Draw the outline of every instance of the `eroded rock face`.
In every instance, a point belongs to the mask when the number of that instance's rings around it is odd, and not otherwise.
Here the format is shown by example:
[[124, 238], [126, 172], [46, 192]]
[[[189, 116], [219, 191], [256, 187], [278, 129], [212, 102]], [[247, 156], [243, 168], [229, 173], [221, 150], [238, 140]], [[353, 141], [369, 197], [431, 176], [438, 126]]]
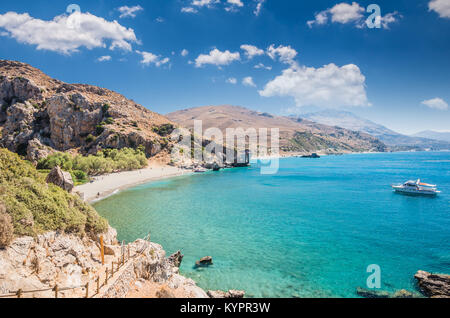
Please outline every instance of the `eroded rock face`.
[[80, 94], [73, 94], [70, 99], [66, 95], [60, 94], [50, 98], [47, 102], [47, 112], [50, 118], [50, 123], [51, 139], [57, 149], [64, 150], [79, 147], [84, 144], [83, 137], [93, 133], [96, 127], [102, 120], [102, 111], [100, 105], [92, 105], [87, 101], [85, 97]]
[[60, 167], [56, 165], [56, 167], [52, 169], [52, 170], [47, 177], [46, 180], [47, 183], [52, 183], [70, 193], [73, 189], [74, 188], [74, 184], [70, 173], [62, 171]]
[[19, 77], [9, 79], [3, 76], [0, 76], [0, 104], [5, 104], [9, 105], [13, 104], [17, 102], [22, 102], [29, 99], [34, 98], [40, 99], [42, 97], [40, 88], [31, 80], [25, 78]]
[[32, 162], [36, 163], [41, 159], [45, 158], [55, 152], [52, 148], [44, 145], [42, 143], [39, 139], [35, 138], [28, 142], [27, 151], [27, 159]]
[[177, 251], [177, 252], [171, 255], [168, 260], [174, 265], [172, 266], [178, 267], [178, 269], [181, 265], [182, 260], [184, 256], [181, 252], [182, 251]]
[[437, 298], [450, 298], [450, 275], [438, 274], [434, 274], [424, 271], [419, 270], [414, 276], [417, 281], [418, 286], [423, 294], [428, 297]]
[[[53, 288], [56, 284], [66, 287], [81, 285], [92, 279], [96, 269], [100, 267], [100, 251], [95, 241], [88, 238], [81, 238], [77, 236], [53, 232], [49, 232], [36, 238], [28, 237], [17, 238], [6, 249], [0, 249], [0, 294], [4, 294], [17, 291], [19, 289], [26, 291], [49, 288]], [[26, 297], [53, 297], [53, 292], [48, 291], [23, 295]], [[78, 297], [80, 290], [63, 292], [62, 296], [71, 297]]]

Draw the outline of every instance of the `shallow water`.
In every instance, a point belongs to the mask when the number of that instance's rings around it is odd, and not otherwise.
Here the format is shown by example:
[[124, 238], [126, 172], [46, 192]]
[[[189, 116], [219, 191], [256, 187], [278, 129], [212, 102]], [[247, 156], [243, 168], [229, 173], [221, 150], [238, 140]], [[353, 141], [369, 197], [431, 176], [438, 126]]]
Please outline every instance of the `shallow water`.
[[[95, 204], [95, 208], [118, 230], [119, 240], [132, 241], [151, 232], [152, 241], [162, 244], [168, 254], [180, 249], [185, 255], [181, 269], [182, 274], [192, 278], [204, 289], [243, 289], [252, 297], [354, 297], [356, 286], [366, 287], [367, 265], [378, 264], [381, 268], [382, 289], [391, 291], [403, 288], [414, 291], [414, 273], [420, 269], [429, 271], [450, 273], [450, 152], [434, 153], [415, 153], [364, 154], [324, 157], [320, 159], [287, 158], [281, 160], [281, 169], [277, 175], [263, 176], [257, 166], [176, 178], [152, 183], [127, 190]], [[443, 193], [435, 198], [407, 196], [392, 193], [390, 184], [420, 178], [425, 182], [437, 184]], [[214, 264], [211, 268], [197, 270], [192, 267], [196, 260], [207, 255], [213, 256]]]

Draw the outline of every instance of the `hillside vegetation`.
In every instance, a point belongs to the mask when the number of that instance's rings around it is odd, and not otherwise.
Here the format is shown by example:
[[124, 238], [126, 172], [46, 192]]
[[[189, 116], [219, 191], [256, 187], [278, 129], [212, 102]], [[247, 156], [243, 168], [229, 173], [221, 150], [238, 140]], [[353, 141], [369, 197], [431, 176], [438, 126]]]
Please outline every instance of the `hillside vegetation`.
[[0, 212], [3, 216], [0, 220], [0, 228], [9, 228], [4, 223], [11, 219], [14, 235], [19, 236], [27, 235], [34, 236], [50, 231], [62, 231], [81, 235], [101, 233], [106, 231], [108, 227], [107, 221], [98, 215], [95, 210], [76, 196], [71, 194], [52, 184], [46, 184], [44, 175], [40, 174], [32, 164], [23, 160], [17, 155], [5, 149], [0, 149], [0, 205], [4, 206]]
[[38, 163], [37, 168], [41, 170], [50, 170], [57, 166], [61, 167], [62, 169], [71, 173], [75, 182], [80, 184], [88, 181], [88, 176], [95, 176], [120, 171], [129, 171], [143, 168], [147, 166], [148, 162], [143, 149], [139, 148], [138, 149], [124, 148], [120, 150], [114, 149], [107, 149], [100, 151], [94, 155], [85, 156], [79, 155], [73, 156], [67, 153], [56, 153], [42, 159]]

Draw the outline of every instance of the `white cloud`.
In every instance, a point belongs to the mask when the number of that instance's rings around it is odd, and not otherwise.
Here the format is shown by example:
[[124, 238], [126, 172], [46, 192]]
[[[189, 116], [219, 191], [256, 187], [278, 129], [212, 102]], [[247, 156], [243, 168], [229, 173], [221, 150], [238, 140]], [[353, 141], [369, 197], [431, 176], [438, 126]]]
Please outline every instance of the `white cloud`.
[[320, 12], [315, 15], [315, 19], [307, 22], [308, 26], [311, 27], [315, 24], [322, 25], [327, 23], [330, 16], [332, 22], [340, 23], [345, 24], [352, 22], [360, 21], [363, 17], [363, 13], [365, 12], [364, 8], [354, 1], [351, 5], [347, 3], [343, 3], [337, 4], [331, 8]]
[[263, 4], [264, 4], [265, 0], [256, 0], [257, 2], [256, 9], [255, 7], [254, 14], [257, 16], [259, 16], [261, 12]]
[[47, 50], [54, 51], [65, 54], [76, 52], [82, 47], [89, 49], [107, 46], [105, 41], [110, 41], [109, 47], [111, 50], [118, 48], [128, 51], [132, 49], [131, 43], [137, 42], [136, 36], [133, 29], [124, 27], [116, 21], [110, 22], [100, 17], [87, 13], [82, 13], [76, 12], [70, 15], [60, 15], [49, 21], [32, 18], [28, 13], [20, 14], [13, 12], [9, 12], [4, 14], [0, 14], [0, 27], [8, 31], [8, 35], [19, 42], [37, 46], [37, 50]]
[[398, 19], [402, 17], [396, 10], [395, 12], [389, 13], [384, 16], [380, 17], [377, 17], [375, 23], [380, 23], [381, 27], [385, 29], [389, 29], [389, 24], [393, 23], [398, 22]]
[[157, 17], [155, 20], [156, 22], [161, 23], [165, 22], [165, 19], [161, 17]]
[[183, 7], [181, 10], [181, 12], [186, 13], [197, 13], [198, 11], [197, 9], [190, 7]]
[[424, 105], [425, 105], [430, 108], [440, 110], [447, 110], [449, 106], [448, 105], [443, 99], [439, 98], [433, 98], [435, 99], [426, 100], [421, 103]]
[[291, 46], [284, 46], [280, 45], [276, 49], [274, 44], [273, 44], [267, 49], [267, 53], [269, 57], [273, 60], [275, 60], [278, 55], [280, 61], [287, 64], [291, 64], [294, 63], [294, 60], [298, 53], [295, 49], [291, 48]]
[[256, 56], [264, 55], [265, 51], [256, 47], [256, 46], [244, 44], [240, 48], [245, 51], [246, 56], [250, 59], [251, 59]]
[[185, 57], [186, 56], [189, 54], [189, 51], [185, 49], [184, 48], [181, 52], [181, 56]]
[[239, 7], [243, 7], [244, 5], [241, 0], [227, 0], [227, 4], [228, 3], [235, 6]]
[[352, 106], [370, 106], [367, 97], [365, 87], [365, 77], [361, 72], [357, 65], [351, 64], [339, 67], [332, 63], [319, 68], [300, 66], [295, 64], [282, 72], [282, 75], [278, 76], [267, 84], [264, 89], [258, 92], [262, 97], [285, 96], [294, 97], [297, 107], [308, 106], [314, 106], [330, 108], [336, 108]]
[[246, 77], [242, 80], [242, 84], [246, 86], [252, 87], [256, 87], [256, 85], [253, 80], [253, 78], [249, 76], [250, 77]]
[[195, 61], [196, 67], [201, 67], [206, 64], [210, 64], [218, 66], [228, 65], [232, 63], [233, 61], [240, 60], [240, 53], [238, 52], [233, 53], [228, 50], [222, 52], [216, 48], [215, 48], [208, 54], [203, 54], [199, 55]]
[[450, 1], [448, 0], [431, 0], [428, 5], [429, 11], [434, 11], [438, 13], [441, 18], [450, 18]]
[[235, 78], [229, 78], [225, 81], [228, 83], [233, 84], [237, 84], [237, 79]]
[[354, 2], [351, 5], [344, 3], [337, 4], [329, 10], [331, 17], [332, 22], [335, 22], [343, 24], [356, 21], [362, 18], [365, 11], [363, 7], [361, 7], [358, 3]]
[[[330, 21], [333, 23], [347, 24], [352, 23], [358, 28], [363, 28], [366, 26], [364, 14], [366, 10], [356, 2], [353, 2], [351, 5], [347, 3], [341, 3], [337, 4], [331, 8], [329, 8], [316, 14], [314, 20], [307, 21], [307, 25], [311, 28], [315, 25], [325, 25]], [[396, 10], [395, 12], [389, 13], [384, 16], [376, 18], [376, 22], [379, 22], [381, 26], [386, 29], [389, 29], [389, 24], [399, 21], [397, 20], [402, 17]]]
[[192, 3], [193, 6], [203, 7], [204, 6], [209, 7], [214, 4], [220, 2], [219, 0], [193, 0]]
[[137, 49], [136, 53], [140, 54], [142, 57], [141, 64], [145, 65], [146, 66], [150, 66], [148, 65], [153, 64], [158, 67], [160, 67], [162, 65], [166, 64], [171, 60], [168, 58], [162, 58], [161, 56], [153, 54], [153, 53], [142, 51], [138, 51]]
[[272, 70], [272, 66], [267, 66], [262, 63], [260, 63], [254, 66], [255, 69], [261, 69]]
[[112, 60], [112, 57], [110, 56], [102, 56], [98, 58], [97, 61], [101, 62], [110, 61]]
[[137, 5], [132, 7], [126, 6], [119, 7], [117, 10], [121, 13], [120, 18], [127, 18], [125, 17], [135, 18], [137, 12], [144, 10], [140, 5]]

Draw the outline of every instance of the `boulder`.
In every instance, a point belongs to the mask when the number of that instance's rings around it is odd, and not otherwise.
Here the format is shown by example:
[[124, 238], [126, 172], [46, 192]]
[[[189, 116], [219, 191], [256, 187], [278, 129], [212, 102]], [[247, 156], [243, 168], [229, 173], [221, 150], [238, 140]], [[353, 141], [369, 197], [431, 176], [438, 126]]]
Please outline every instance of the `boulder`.
[[213, 265], [213, 260], [211, 256], [207, 256], [202, 258], [198, 261], [196, 261], [195, 266], [196, 267], [207, 267], [211, 265]]
[[179, 268], [181, 264], [182, 260], [184, 256], [181, 252], [182, 251], [177, 251], [177, 252], [171, 255], [168, 259], [169, 262], [175, 267]]
[[60, 167], [56, 166], [50, 173], [47, 177], [46, 182], [48, 183], [52, 183], [65, 190], [69, 192], [70, 193], [74, 187], [74, 184], [70, 173], [62, 171]]
[[419, 270], [414, 276], [417, 281], [418, 286], [420, 290], [425, 296], [433, 298], [450, 298], [450, 275], [438, 274], [434, 274], [424, 271]]

